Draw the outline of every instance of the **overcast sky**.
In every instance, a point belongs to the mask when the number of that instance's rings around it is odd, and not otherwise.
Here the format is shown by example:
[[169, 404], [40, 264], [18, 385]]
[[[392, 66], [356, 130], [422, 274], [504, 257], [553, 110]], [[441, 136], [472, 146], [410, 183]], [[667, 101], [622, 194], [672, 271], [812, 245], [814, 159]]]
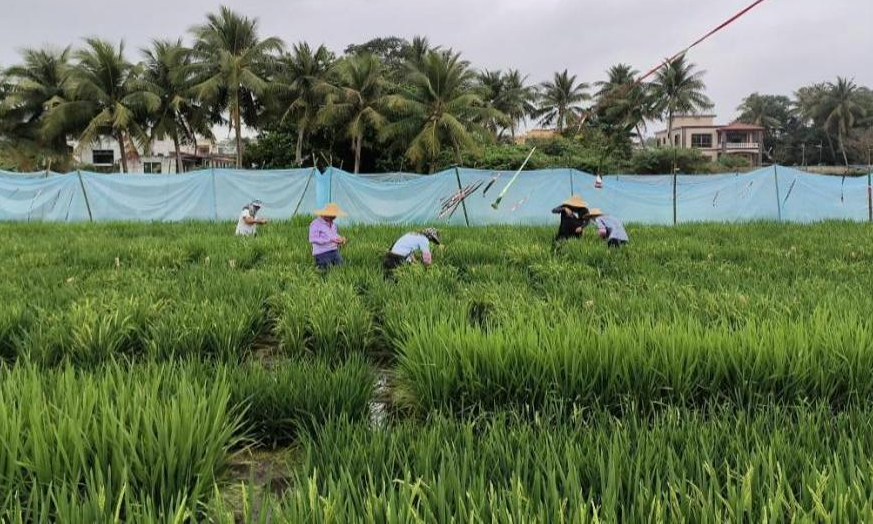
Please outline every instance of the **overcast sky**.
[[[275, 35], [290, 43], [303, 40], [341, 52], [347, 44], [362, 42], [377, 36], [427, 36], [431, 42], [458, 50], [479, 69], [518, 68], [536, 83], [549, 78], [554, 71], [566, 68], [586, 82], [599, 80], [610, 65], [623, 61], [642, 71], [681, 49], [752, 1], [740, 0], [226, 0], [224, 4], [259, 20], [262, 35]], [[731, 121], [741, 98], [752, 92], [789, 94], [800, 85], [833, 79], [838, 75], [852, 77], [859, 83], [873, 86], [873, 0], [769, 0], [694, 50], [689, 58], [707, 72], [708, 93], [715, 102], [719, 121]], [[86, 35], [124, 41], [132, 54], [155, 37], [178, 37], [222, 3], [209, 0], [154, 0], [133, 2], [114, 0], [4, 0], [0, 15], [0, 64], [5, 66], [17, 59], [17, 51], [24, 47], [76, 44]]]

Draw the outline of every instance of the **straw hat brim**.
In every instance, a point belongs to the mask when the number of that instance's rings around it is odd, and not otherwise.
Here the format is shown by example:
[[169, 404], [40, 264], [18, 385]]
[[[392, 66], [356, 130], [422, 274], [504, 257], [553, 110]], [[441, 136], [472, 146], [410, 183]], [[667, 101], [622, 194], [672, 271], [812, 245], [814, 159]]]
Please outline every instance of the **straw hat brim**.
[[337, 205], [330, 206], [314, 211], [314, 216], [325, 217], [343, 218], [349, 216], [341, 209]]
[[574, 196], [564, 201], [561, 205], [564, 206], [578, 209], [587, 208], [588, 206], [587, 202], [579, 196]]
[[593, 208], [583, 217], [587, 219], [596, 218], [602, 216], [603, 216], [604, 213], [599, 209], [597, 208]]

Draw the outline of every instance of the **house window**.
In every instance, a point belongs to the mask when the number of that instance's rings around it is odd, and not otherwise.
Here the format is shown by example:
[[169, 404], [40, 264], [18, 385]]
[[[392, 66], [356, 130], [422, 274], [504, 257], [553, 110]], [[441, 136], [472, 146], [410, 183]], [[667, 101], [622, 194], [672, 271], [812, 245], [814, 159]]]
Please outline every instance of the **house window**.
[[159, 162], [145, 162], [143, 165], [143, 170], [145, 174], [162, 174], [162, 164]]
[[95, 166], [100, 165], [114, 165], [114, 150], [92, 150], [92, 162]]
[[674, 136], [674, 144], [677, 148], [680, 144], [680, 137], [678, 134]]
[[692, 147], [697, 148], [712, 148], [713, 142], [711, 134], [691, 134], [691, 143]]

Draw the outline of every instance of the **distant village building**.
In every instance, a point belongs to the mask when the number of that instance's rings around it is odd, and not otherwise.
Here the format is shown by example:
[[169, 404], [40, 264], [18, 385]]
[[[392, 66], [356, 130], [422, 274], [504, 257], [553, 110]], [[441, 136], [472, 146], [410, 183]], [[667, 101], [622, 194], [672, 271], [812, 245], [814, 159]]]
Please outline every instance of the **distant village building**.
[[[180, 146], [181, 156], [182, 172], [186, 172], [209, 168], [232, 168], [236, 166], [236, 147], [232, 141], [212, 142], [205, 139], [196, 145], [186, 144]], [[138, 151], [128, 143], [127, 162], [129, 172], [133, 174], [177, 174], [176, 155], [172, 140], [157, 140], [152, 143], [149, 152], [143, 153]], [[117, 140], [102, 137], [96, 141], [78, 148], [76, 143], [72, 143], [74, 160], [80, 165], [91, 166], [98, 172], [121, 172], [121, 156]]]
[[557, 130], [553, 129], [548, 129], [539, 128], [528, 130], [525, 134], [517, 136], [515, 140], [516, 144], [523, 144], [530, 140], [547, 140], [558, 136]]
[[727, 155], [742, 157], [748, 160], [751, 166], [761, 166], [763, 159], [763, 141], [765, 128], [759, 126], [736, 122], [726, 125], [715, 125], [715, 115], [682, 115], [674, 117], [672, 136], [668, 136], [667, 129], [655, 133], [656, 145], [663, 147], [672, 146], [682, 148], [691, 148], [699, 150], [702, 155], [716, 162], [721, 157]]

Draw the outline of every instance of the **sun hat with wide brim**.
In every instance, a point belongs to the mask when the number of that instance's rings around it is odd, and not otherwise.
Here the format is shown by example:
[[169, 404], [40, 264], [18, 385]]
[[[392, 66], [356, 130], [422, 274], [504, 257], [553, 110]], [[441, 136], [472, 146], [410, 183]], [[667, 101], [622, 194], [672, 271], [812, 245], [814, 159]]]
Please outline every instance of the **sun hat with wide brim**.
[[348, 215], [343, 211], [339, 207], [336, 203], [328, 203], [324, 208], [314, 211], [314, 215], [322, 217], [331, 217], [338, 218], [347, 217]]
[[587, 202], [579, 195], [573, 195], [565, 201], [560, 205], [564, 206], [578, 209], [587, 208], [588, 206]]
[[441, 240], [439, 232], [436, 228], [427, 228], [423, 230], [422, 229], [421, 234], [430, 240], [438, 245], [441, 245]]
[[589, 219], [595, 218], [601, 216], [605, 215], [604, 214], [599, 208], [593, 208], [582, 218]]

